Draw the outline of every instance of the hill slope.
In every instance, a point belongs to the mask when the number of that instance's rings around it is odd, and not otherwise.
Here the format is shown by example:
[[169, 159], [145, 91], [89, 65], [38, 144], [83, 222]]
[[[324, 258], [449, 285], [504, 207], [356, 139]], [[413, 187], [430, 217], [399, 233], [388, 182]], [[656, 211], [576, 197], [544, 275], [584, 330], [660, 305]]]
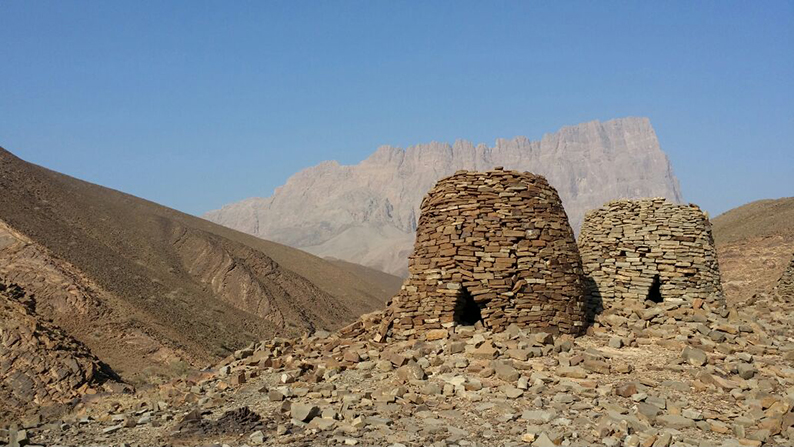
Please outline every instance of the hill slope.
[[498, 140], [493, 148], [460, 140], [451, 145], [443, 143], [422, 144], [404, 149], [385, 146], [357, 165], [343, 166], [335, 162], [326, 162], [295, 174], [270, 197], [248, 199], [205, 214], [209, 220], [264, 238], [278, 241], [323, 256], [330, 256], [362, 264], [398, 275], [405, 275], [422, 197], [440, 179], [460, 169], [485, 170], [497, 166], [544, 175], [559, 192], [574, 229], [578, 231], [585, 212], [616, 198], [665, 197], [678, 203], [682, 200], [678, 182], [647, 118], [627, 118], [603, 122], [595, 121], [560, 129], [557, 133], [545, 135], [541, 141], [531, 141], [524, 137]]
[[377, 282], [304, 252], [246, 235], [120, 192], [85, 182], [24, 162], [0, 147], [0, 275], [19, 284], [37, 296], [39, 311], [72, 335], [124, 377], [150, 374], [186, 362], [196, 364], [212, 361], [252, 341], [278, 334], [294, 334], [314, 328], [334, 329], [362, 314], [380, 307], [389, 297]]
[[399, 291], [403, 283], [403, 279], [399, 277], [374, 269], [358, 264], [333, 258], [324, 258], [338, 266], [343, 268], [361, 277], [366, 279], [375, 285], [382, 294], [390, 297], [396, 295]]
[[758, 200], [730, 210], [712, 219], [714, 235], [723, 279], [723, 285], [728, 299], [733, 303], [745, 300], [757, 292], [770, 291], [778, 280], [794, 254], [794, 197], [771, 200]]
[[729, 243], [753, 238], [781, 236], [786, 239], [794, 239], [794, 196], [789, 198], [769, 199], [755, 201], [730, 210], [716, 217], [712, 220], [715, 242], [720, 243]]

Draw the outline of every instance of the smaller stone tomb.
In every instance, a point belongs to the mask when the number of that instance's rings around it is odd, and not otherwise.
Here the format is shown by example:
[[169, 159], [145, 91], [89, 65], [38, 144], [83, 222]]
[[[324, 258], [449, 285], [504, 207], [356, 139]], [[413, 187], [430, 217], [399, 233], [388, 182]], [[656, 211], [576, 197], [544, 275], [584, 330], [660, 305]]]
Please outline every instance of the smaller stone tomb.
[[579, 240], [579, 247], [585, 273], [591, 308], [600, 309], [635, 307], [637, 303], [688, 303], [698, 306], [705, 305], [724, 306], [719, 269], [709, 219], [696, 205], [678, 205], [661, 198], [633, 200], [616, 200], [586, 214]]

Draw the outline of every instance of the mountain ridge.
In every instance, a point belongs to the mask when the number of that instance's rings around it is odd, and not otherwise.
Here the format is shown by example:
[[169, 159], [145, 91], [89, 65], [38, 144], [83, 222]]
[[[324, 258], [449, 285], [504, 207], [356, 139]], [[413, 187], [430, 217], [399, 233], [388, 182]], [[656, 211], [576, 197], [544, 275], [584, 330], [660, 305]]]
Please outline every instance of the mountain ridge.
[[611, 199], [662, 196], [676, 202], [683, 200], [678, 183], [666, 154], [660, 149], [655, 132], [647, 118], [629, 117], [602, 122], [596, 121], [561, 128], [558, 132], [545, 134], [536, 142], [520, 135], [511, 139], [497, 138], [493, 147], [458, 139], [453, 144], [434, 142], [401, 148], [384, 145], [356, 165], [342, 165], [335, 161], [326, 161], [295, 173], [269, 197], [252, 197], [206, 213], [204, 217], [212, 221], [256, 236], [273, 240], [325, 257], [329, 256], [352, 261], [395, 274], [404, 275], [422, 196], [437, 180], [460, 169], [483, 170], [498, 166], [544, 175], [560, 193], [574, 229], [578, 231], [584, 212]]

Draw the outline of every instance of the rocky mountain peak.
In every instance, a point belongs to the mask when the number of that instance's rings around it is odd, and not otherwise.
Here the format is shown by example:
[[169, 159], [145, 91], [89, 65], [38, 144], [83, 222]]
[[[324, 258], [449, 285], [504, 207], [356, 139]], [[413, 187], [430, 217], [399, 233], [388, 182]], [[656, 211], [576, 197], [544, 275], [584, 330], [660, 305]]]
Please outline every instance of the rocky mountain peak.
[[603, 122], [595, 121], [561, 128], [558, 132], [544, 135], [540, 141], [533, 141], [524, 136], [497, 139], [493, 147], [458, 139], [453, 143], [434, 142], [419, 144], [403, 149], [387, 145], [379, 147], [371, 156], [356, 165], [341, 165], [336, 162], [324, 162], [295, 174], [269, 198], [244, 200], [207, 213], [204, 217], [214, 222], [264, 238], [284, 243], [316, 254], [356, 262], [388, 272], [404, 275], [422, 196], [436, 181], [461, 169], [486, 170], [497, 166], [544, 175], [559, 192], [573, 227], [578, 233], [585, 212], [611, 200], [620, 198], [665, 197], [674, 202], [682, 202], [681, 192], [668, 158], [661, 149], [649, 119], [630, 117]]

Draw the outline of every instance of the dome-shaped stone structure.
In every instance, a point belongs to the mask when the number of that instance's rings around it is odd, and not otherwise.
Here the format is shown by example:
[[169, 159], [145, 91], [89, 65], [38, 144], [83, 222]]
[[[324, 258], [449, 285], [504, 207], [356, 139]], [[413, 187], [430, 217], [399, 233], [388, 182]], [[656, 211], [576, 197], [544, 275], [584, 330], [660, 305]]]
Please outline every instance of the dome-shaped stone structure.
[[724, 304], [718, 265], [709, 218], [695, 205], [681, 205], [672, 203], [663, 198], [634, 200], [616, 200], [586, 214], [579, 240], [579, 248], [583, 263], [592, 308], [628, 309], [649, 303], [688, 304], [718, 306]]
[[794, 300], [794, 258], [793, 256], [788, 266], [779, 279], [775, 287], [775, 292], [781, 297], [788, 300]]
[[423, 200], [414, 250], [409, 262], [409, 277], [391, 304], [393, 334], [398, 337], [408, 337], [425, 330], [482, 322], [485, 327], [498, 332], [513, 323], [523, 327], [548, 332], [577, 334], [584, 329], [585, 316], [581, 261], [572, 230], [556, 190], [541, 176], [496, 168], [486, 172], [461, 171], [439, 181]]

